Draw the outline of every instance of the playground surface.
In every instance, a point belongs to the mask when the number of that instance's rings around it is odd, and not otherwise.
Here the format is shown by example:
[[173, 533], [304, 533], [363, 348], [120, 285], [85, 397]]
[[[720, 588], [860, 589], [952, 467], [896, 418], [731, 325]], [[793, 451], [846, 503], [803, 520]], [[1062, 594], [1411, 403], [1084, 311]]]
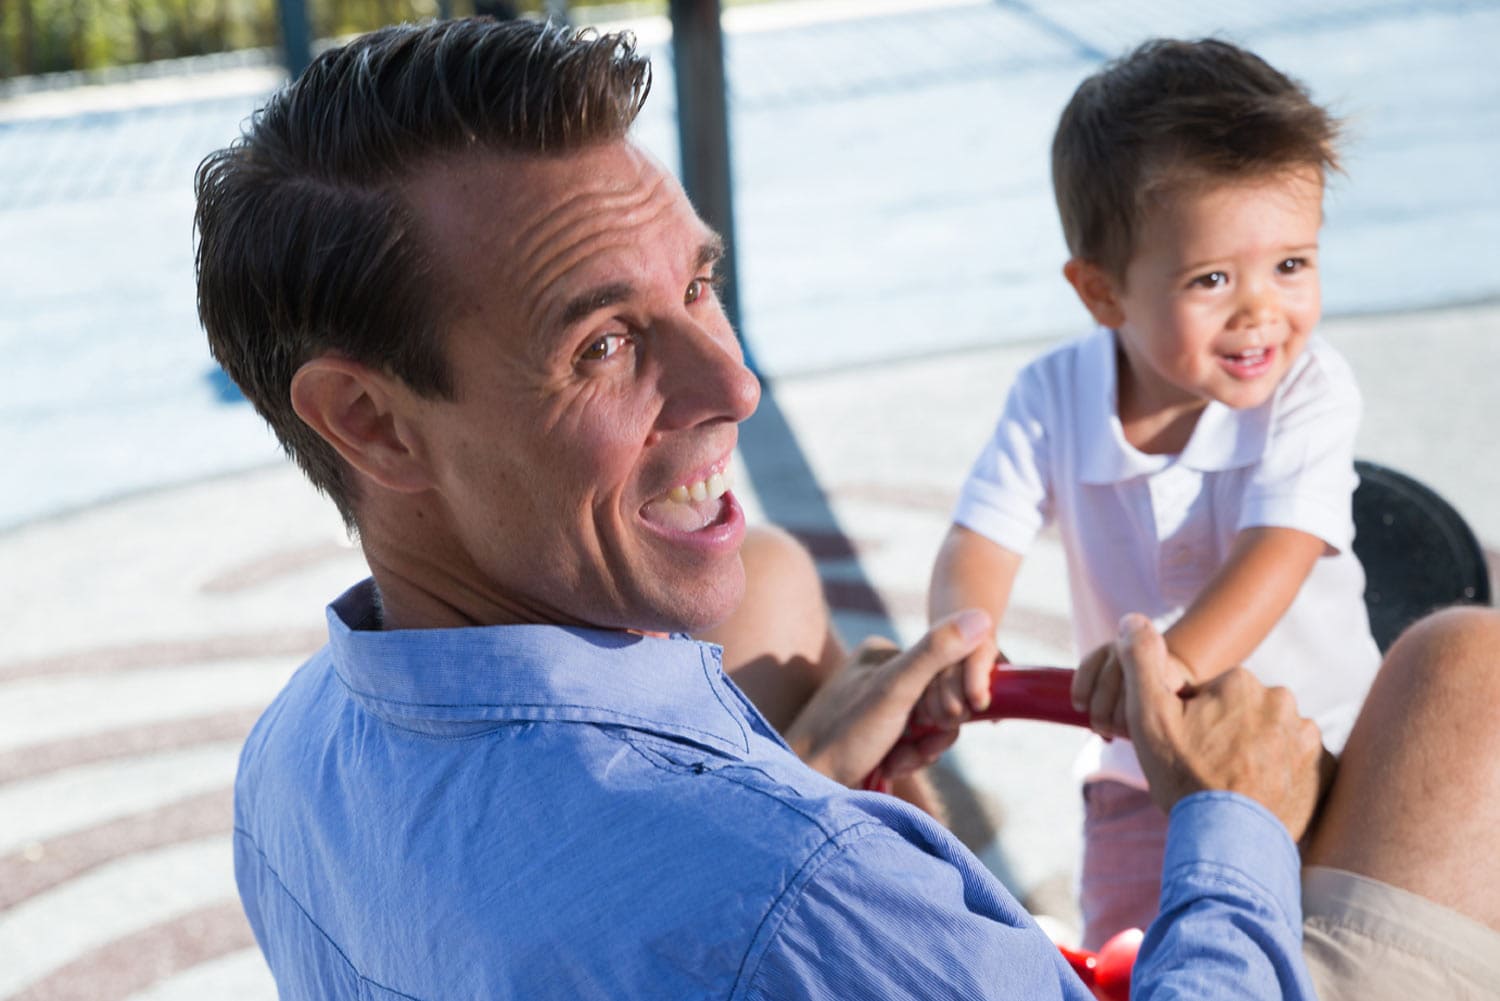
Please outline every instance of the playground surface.
[[[1367, 400], [1359, 455], [1416, 475], [1454, 503], [1492, 554], [1500, 543], [1500, 467], [1493, 442], [1500, 356], [1500, 193], [1491, 166], [1500, 159], [1500, 10], [1478, 2], [1257, 3], [1187, 14], [1171, 3], [956, 3], [772, 4], [727, 15], [744, 333], [771, 382], [767, 408], [746, 429], [740, 459], [748, 508], [796, 530], [815, 552], [845, 637], [881, 632], [908, 642], [922, 631], [925, 581], [956, 490], [1020, 365], [1086, 321], [1058, 274], [1063, 257], [1045, 174], [1051, 122], [1074, 83], [1104, 59], [1150, 34], [1222, 33], [1256, 48], [1351, 118], [1348, 174], [1330, 190], [1324, 247], [1328, 338], [1351, 360]], [[190, 238], [192, 166], [224, 141], [278, 80], [272, 67], [222, 64], [120, 85], [36, 93], [0, 104], [0, 245], [11, 249], [1, 280], [0, 440], [13, 469], [0, 504], [0, 900], [0, 999], [270, 999], [276, 994], [238, 908], [229, 864], [230, 789], [239, 742], [259, 711], [321, 637], [323, 605], [365, 572], [332, 511], [285, 462], [251, 410], [215, 375], [194, 316]], [[1064, 937], [1070, 931], [1079, 810], [1070, 766], [1082, 734], [1042, 723], [971, 726], [942, 768], [961, 837]], [[1056, 540], [1045, 536], [1028, 559], [1002, 636], [1015, 660], [1069, 663], [1065, 569]], [[670, 164], [676, 159], [665, 26], [641, 22], [641, 44], [657, 55], [657, 83], [639, 134]]]

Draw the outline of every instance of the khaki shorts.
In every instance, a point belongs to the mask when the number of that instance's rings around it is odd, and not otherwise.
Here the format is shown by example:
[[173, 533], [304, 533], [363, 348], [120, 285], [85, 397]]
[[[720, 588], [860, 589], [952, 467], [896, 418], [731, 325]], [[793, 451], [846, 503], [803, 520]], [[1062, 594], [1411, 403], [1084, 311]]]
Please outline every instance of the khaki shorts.
[[1320, 1001], [1421, 1001], [1425, 999], [1500, 999], [1500, 932], [1411, 892], [1343, 870], [1312, 866], [1303, 871], [1304, 952]]

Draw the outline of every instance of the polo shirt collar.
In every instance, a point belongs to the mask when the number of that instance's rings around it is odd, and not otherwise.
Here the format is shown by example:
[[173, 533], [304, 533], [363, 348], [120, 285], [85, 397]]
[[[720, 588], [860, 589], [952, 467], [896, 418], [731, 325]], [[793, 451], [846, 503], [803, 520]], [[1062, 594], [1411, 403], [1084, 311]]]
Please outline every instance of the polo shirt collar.
[[457, 732], [504, 723], [554, 721], [624, 726], [691, 742], [723, 752], [748, 752], [751, 708], [721, 672], [720, 647], [681, 636], [661, 639], [612, 630], [533, 625], [407, 630], [361, 628], [377, 621], [375, 583], [368, 578], [328, 606], [329, 648], [336, 673], [353, 697], [373, 713], [394, 723], [425, 731]]
[[1114, 331], [1101, 328], [1082, 342], [1078, 357], [1079, 370], [1076, 384], [1081, 392], [1074, 404], [1079, 426], [1079, 470], [1082, 483], [1109, 484], [1154, 474], [1172, 463], [1202, 472], [1226, 471], [1256, 463], [1265, 453], [1276, 395], [1257, 408], [1237, 411], [1213, 400], [1207, 404], [1184, 451], [1177, 457], [1144, 454], [1126, 441], [1118, 414], [1118, 373]]

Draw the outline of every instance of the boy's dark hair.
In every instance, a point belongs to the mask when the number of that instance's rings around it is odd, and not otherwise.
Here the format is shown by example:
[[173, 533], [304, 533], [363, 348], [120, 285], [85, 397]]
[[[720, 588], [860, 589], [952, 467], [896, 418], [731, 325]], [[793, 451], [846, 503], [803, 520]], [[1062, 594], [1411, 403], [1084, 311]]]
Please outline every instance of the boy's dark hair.
[[1338, 120], [1313, 102], [1306, 89], [1253, 54], [1221, 40], [1183, 41], [1158, 38], [1107, 65], [1080, 85], [1062, 114], [1052, 146], [1053, 185], [1069, 252], [1122, 279], [1138, 238], [1144, 206], [1152, 196], [1180, 184], [1260, 176], [1296, 166], [1314, 166], [1324, 173], [1338, 169], [1336, 148]]
[[443, 312], [427, 248], [401, 187], [433, 159], [474, 151], [549, 155], [624, 137], [650, 90], [650, 69], [628, 35], [597, 35], [536, 22], [472, 19], [384, 28], [324, 53], [255, 114], [237, 142], [208, 156], [196, 171], [197, 303], [213, 355], [270, 425], [285, 449], [355, 528], [353, 484], [337, 451], [300, 420], [290, 404], [290, 384], [301, 364], [331, 352], [398, 377], [417, 392], [430, 397], [451, 397], [452, 385], [441, 335]]

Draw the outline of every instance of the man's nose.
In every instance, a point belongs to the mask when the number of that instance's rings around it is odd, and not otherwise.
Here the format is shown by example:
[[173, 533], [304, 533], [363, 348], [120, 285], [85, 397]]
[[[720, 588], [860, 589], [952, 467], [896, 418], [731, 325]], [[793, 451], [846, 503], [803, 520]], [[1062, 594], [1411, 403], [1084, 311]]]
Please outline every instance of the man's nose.
[[661, 421], [665, 428], [686, 427], [713, 420], [743, 421], [753, 413], [758, 405], [761, 391], [759, 380], [744, 363], [743, 352], [727, 321], [720, 320], [722, 327], [693, 323], [685, 324], [666, 334], [667, 345], [661, 354], [663, 403]]

